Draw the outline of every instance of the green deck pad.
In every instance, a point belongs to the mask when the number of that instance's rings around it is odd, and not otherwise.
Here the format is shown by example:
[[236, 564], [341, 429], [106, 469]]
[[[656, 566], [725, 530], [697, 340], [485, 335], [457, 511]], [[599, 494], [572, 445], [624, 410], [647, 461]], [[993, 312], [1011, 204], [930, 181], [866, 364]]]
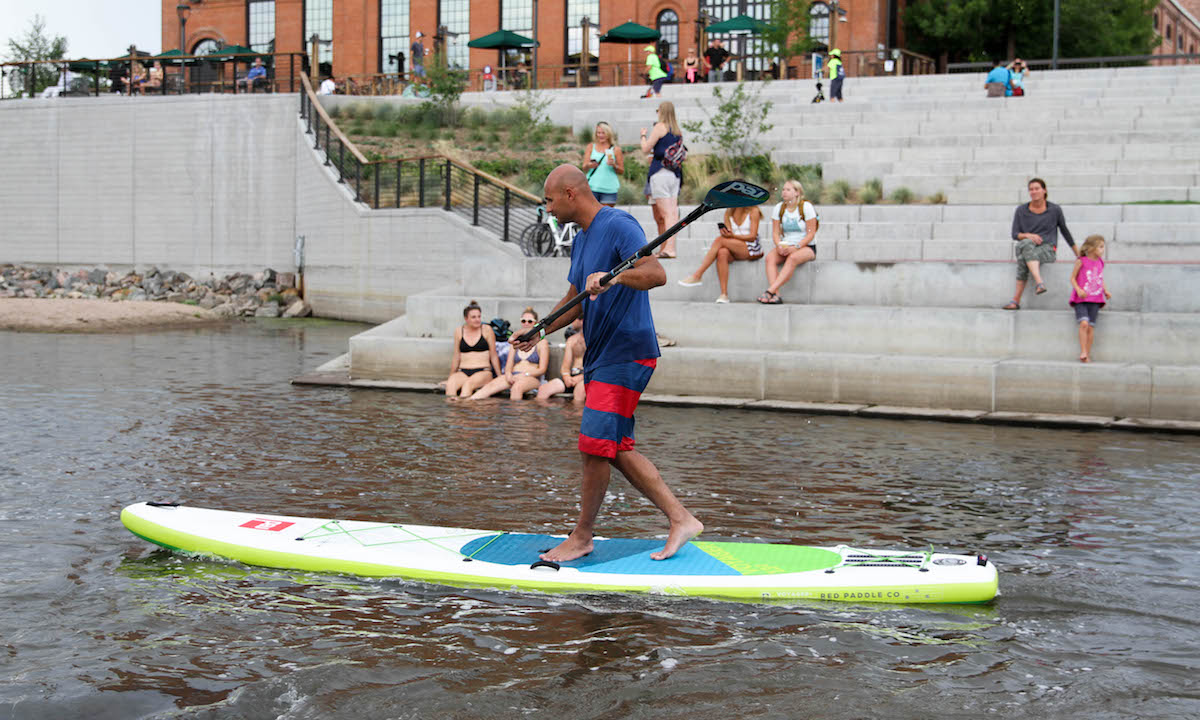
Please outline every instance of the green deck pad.
[[693, 541], [693, 545], [744, 575], [768, 575], [823, 570], [839, 565], [842, 560], [840, 553], [816, 547], [775, 544], [729, 542], [707, 542]]

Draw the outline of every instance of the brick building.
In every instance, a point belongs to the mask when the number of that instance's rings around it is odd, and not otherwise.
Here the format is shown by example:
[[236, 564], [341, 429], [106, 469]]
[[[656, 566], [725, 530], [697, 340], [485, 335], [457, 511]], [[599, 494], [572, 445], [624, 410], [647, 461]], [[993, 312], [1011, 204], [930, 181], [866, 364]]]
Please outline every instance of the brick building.
[[1200, 51], [1200, 0], [1162, 0], [1153, 12], [1154, 29], [1162, 42], [1152, 51], [1156, 55], [1195, 54]]
[[[584, 18], [588, 19], [587, 42], [594, 81], [607, 84], [639, 77], [644, 58], [641, 47], [597, 42], [602, 32], [630, 20], [659, 30], [669, 46], [668, 58], [678, 60], [692, 47], [702, 53], [702, 17], [710, 23], [743, 14], [769, 19], [769, 0], [456, 0], [162, 0], [162, 48], [183, 47], [184, 51], [202, 54], [220, 45], [245, 45], [259, 52], [308, 52], [308, 38], [315, 34], [325, 42], [318, 47], [323, 70], [339, 77], [397, 72], [400, 54], [407, 68], [415, 31], [423, 31], [425, 48], [444, 47], [448, 61], [459, 67], [475, 69], [502, 64], [499, 51], [467, 48], [467, 41], [504, 28], [533, 38], [536, 20], [538, 80], [541, 87], [555, 87], [569, 82], [585, 41]], [[830, 31], [845, 54], [882, 59], [883, 48], [898, 47], [903, 40], [899, 24], [905, 0], [832, 0], [813, 4], [809, 34], [828, 43]], [[751, 36], [725, 36], [727, 48], [748, 56], [764, 54], [761, 42]], [[757, 57], [745, 61], [744, 69], [753, 73], [765, 69], [771, 60]], [[176, 8], [182, 3], [189, 7], [184, 42]], [[532, 65], [535, 57], [510, 53], [504, 60], [510, 65], [522, 60]], [[794, 59], [792, 68], [799, 71], [801, 58]]]

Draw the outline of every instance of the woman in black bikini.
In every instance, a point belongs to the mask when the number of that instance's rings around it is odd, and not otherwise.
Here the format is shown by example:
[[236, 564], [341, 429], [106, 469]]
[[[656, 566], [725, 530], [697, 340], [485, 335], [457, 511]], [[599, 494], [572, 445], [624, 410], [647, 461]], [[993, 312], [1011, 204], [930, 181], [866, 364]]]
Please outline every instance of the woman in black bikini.
[[500, 366], [496, 348], [495, 334], [491, 327], [482, 323], [482, 310], [474, 300], [463, 311], [465, 324], [455, 330], [454, 349], [449, 377], [446, 382], [445, 392], [446, 396], [470, 397], [474, 392], [500, 374]]

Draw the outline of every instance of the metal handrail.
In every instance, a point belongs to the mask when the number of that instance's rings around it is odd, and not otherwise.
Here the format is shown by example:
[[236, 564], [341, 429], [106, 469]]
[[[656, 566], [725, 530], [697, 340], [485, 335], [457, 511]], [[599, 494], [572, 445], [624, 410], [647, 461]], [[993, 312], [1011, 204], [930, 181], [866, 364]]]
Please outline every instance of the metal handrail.
[[320, 103], [307, 76], [301, 74], [300, 115], [305, 124], [305, 132], [314, 136], [314, 149], [323, 150], [326, 166], [333, 168], [339, 183], [353, 184], [354, 199], [372, 209], [411, 207], [438, 208], [461, 215], [473, 225], [484, 227], [496, 233], [505, 242], [517, 242], [520, 231], [534, 225], [540, 198], [501, 179], [445, 155], [428, 155], [406, 158], [368, 159], [340, 129]]
[[[1056, 61], [1059, 67], [1066, 66], [1093, 66], [1103, 67], [1111, 65], [1129, 66], [1172, 61], [1173, 66], [1178, 60], [1200, 63], [1200, 54], [1157, 54], [1143, 55], [1107, 56], [1084, 58], [1060, 58]], [[947, 63], [946, 73], [952, 73], [986, 71], [995, 66], [988, 62]], [[1051, 59], [1022, 60], [1030, 69], [1051, 69], [1055, 61]]]

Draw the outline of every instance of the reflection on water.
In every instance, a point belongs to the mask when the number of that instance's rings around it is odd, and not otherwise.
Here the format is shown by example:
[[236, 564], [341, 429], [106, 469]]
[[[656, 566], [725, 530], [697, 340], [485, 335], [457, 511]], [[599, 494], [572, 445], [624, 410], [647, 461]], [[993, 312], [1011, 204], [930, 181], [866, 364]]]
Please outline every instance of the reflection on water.
[[[1200, 664], [1195, 523], [1200, 446], [1195, 438], [653, 407], [639, 411], [638, 443], [705, 524], [706, 538], [923, 547], [989, 553], [1001, 568], [1001, 596], [994, 605], [920, 608], [809, 603], [761, 605], [659, 597], [607, 596], [558, 597], [268, 570], [173, 555], [132, 537], [118, 522], [119, 508], [138, 499], [172, 499], [208, 507], [516, 530], [566, 531], [576, 515], [578, 409], [565, 405], [454, 402], [432, 395], [290, 387], [287, 380], [338, 354], [358, 327], [333, 323], [257, 322], [225, 329], [89, 337], [0, 333], [0, 510], [8, 553], [1, 570], [0, 655], [11, 679], [0, 687], [0, 717], [289, 717], [811, 717], [925, 716], [991, 712], [1043, 717], [1189, 717], [1200, 713], [1194, 678]], [[666, 526], [655, 509], [618, 478], [600, 517], [605, 535], [663, 536]]]

